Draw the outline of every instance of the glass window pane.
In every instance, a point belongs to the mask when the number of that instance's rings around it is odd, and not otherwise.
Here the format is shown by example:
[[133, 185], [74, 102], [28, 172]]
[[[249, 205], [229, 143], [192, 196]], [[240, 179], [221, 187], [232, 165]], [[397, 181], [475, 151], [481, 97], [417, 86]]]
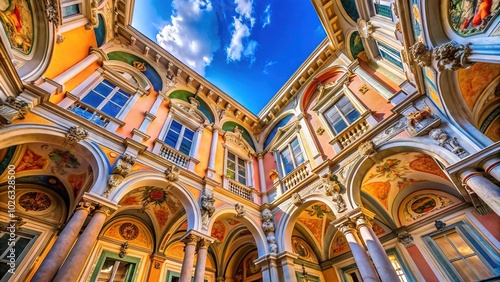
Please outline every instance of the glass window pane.
[[101, 108], [101, 112], [102, 111], [107, 114], [113, 117], [116, 117], [121, 110], [121, 107], [113, 103], [109, 102], [108, 102]]
[[115, 86], [108, 81], [103, 81], [94, 88], [93, 90], [101, 95], [106, 97], [112, 92], [115, 87]]
[[359, 120], [360, 115], [358, 111], [354, 109], [355, 110], [353, 110], [349, 113], [346, 115], [346, 117], [349, 121], [351, 123], [357, 120], [358, 118]]
[[459, 259], [461, 260], [454, 261], [452, 264], [459, 274], [464, 280], [465, 281], [473, 281], [478, 279], [478, 278], [473, 272], [469, 266], [468, 267], [464, 260]]
[[245, 161], [242, 159], [238, 159], [238, 165], [241, 166], [245, 167]]
[[8, 246], [9, 233], [3, 233], [1, 237], [0, 238], [0, 255], [4, 253]]
[[104, 97], [93, 91], [91, 91], [82, 99], [82, 103], [83, 102], [95, 108], [96, 108], [101, 104], [104, 99]]
[[193, 142], [184, 138], [181, 143], [179, 150], [181, 152], [187, 155], [189, 155], [192, 143]]
[[299, 144], [298, 139], [294, 139], [291, 143], [293, 149], [294, 148], [299, 146]]
[[337, 134], [344, 130], [346, 127], [347, 129], [347, 125], [344, 120], [340, 119], [337, 123], [333, 124], [333, 127], [336, 134], [337, 132]]
[[226, 173], [226, 176], [231, 179], [235, 180], [235, 172], [233, 171], [229, 171], [229, 169]]
[[166, 137], [165, 138], [164, 142], [171, 147], [175, 148], [176, 146], [179, 135], [180, 134], [174, 131], [169, 130]]
[[235, 164], [234, 162], [229, 160], [227, 164], [227, 169], [233, 171], [235, 171]]
[[464, 240], [457, 232], [455, 232], [453, 233], [447, 234], [447, 236], [463, 257], [471, 254], [474, 254], [474, 252]]
[[297, 166], [301, 165], [304, 161], [304, 158], [302, 153], [300, 153], [300, 154], [296, 156], [296, 162]]
[[123, 107], [127, 102], [130, 97], [130, 95], [125, 96], [119, 92], [116, 92], [110, 100], [117, 104]]
[[74, 5], [70, 5], [62, 7], [61, 11], [62, 13], [62, 17], [65, 18], [74, 15], [80, 14], [80, 8], [79, 4], [72, 4]]
[[174, 120], [171, 123], [169, 130], [172, 130], [178, 133], [180, 133], [181, 129], [182, 129], [182, 125], [178, 122]]
[[115, 261], [109, 258], [107, 258], [102, 267], [100, 271], [98, 276], [97, 281], [109, 281], [109, 280], [111, 277], [115, 263]]
[[286, 174], [287, 174], [293, 170], [294, 168], [294, 167], [293, 163], [289, 163], [284, 165], [285, 173]]
[[454, 259], [459, 257], [458, 253], [455, 250], [446, 237], [447, 236], [441, 236], [443, 237], [436, 238], [434, 239], [437, 244], [442, 251], [449, 260]]
[[491, 272], [484, 264], [479, 258], [477, 255], [472, 256], [474, 257], [470, 257], [466, 259], [466, 260], [472, 269], [480, 279], [486, 278], [492, 276]]
[[190, 141], [193, 140], [194, 135], [194, 131], [190, 130], [191, 129], [186, 128], [184, 132], [184, 138], [190, 140]]
[[234, 162], [235, 162], [236, 156], [230, 152], [228, 152], [228, 159], [233, 161]]

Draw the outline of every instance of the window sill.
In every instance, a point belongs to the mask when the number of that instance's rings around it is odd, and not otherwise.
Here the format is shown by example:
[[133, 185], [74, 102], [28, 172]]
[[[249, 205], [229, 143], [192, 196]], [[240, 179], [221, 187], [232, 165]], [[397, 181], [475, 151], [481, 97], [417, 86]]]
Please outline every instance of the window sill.
[[200, 161], [181, 152], [176, 149], [169, 146], [160, 139], [155, 139], [154, 144], [153, 150], [152, 152], [169, 161], [173, 163], [191, 171], [194, 171], [194, 168]]
[[340, 144], [342, 148], [345, 148], [358, 139], [368, 131], [371, 127], [366, 118], [366, 117], [372, 113], [369, 111], [365, 111], [357, 121], [346, 128], [329, 141], [330, 145]]
[[123, 127], [126, 123], [101, 111], [81, 102], [79, 98], [72, 94], [68, 92], [66, 92], [66, 97], [74, 101], [71, 105], [67, 108], [66, 109], [87, 120], [92, 121], [70, 109], [70, 107], [78, 107], [87, 112], [95, 116], [99, 116], [101, 120], [103, 120], [107, 121], [106, 125], [100, 125], [104, 127], [105, 127], [111, 122], [118, 125], [118, 127]]

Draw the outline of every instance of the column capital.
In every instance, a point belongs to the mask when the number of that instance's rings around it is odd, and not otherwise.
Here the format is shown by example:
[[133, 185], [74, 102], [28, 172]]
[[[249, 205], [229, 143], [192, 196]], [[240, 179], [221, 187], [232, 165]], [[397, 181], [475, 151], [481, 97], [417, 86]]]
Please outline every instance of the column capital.
[[368, 216], [364, 214], [362, 214], [355, 218], [356, 222], [357, 228], [359, 228], [363, 226], [367, 226], [367, 227], [371, 228], [373, 223], [373, 218]]
[[208, 240], [204, 238], [200, 238], [200, 239], [197, 244], [199, 249], [208, 249], [208, 248], [212, 242], [213, 241]]
[[99, 206], [95, 209], [94, 214], [101, 213], [105, 215], [107, 217], [113, 213], [115, 211], [110, 208], [111, 207], [100, 205], [102, 206]]
[[186, 246], [189, 245], [197, 245], [197, 244], [200, 239], [199, 237], [193, 234], [188, 234], [188, 235], [183, 237], [180, 241], [184, 243]]
[[211, 126], [212, 132], [215, 133], [219, 133], [219, 132], [223, 130], [219, 127], [221, 126], [219, 126], [214, 123], [212, 123]]
[[85, 200], [80, 201], [75, 209], [75, 211], [81, 210], [85, 210], [89, 213], [95, 209], [95, 207], [92, 201], [90, 201], [83, 199]]
[[99, 58], [99, 60], [104, 61], [108, 59], [107, 56], [107, 55], [102, 49], [91, 46], [89, 49], [89, 54], [94, 54], [98, 56]]
[[486, 173], [490, 173], [492, 169], [500, 165], [500, 158], [493, 158], [488, 160], [483, 163], [482, 162], [482, 167], [483, 167]]
[[408, 248], [415, 245], [414, 243], [413, 236], [409, 233], [406, 231], [402, 231], [404, 232], [398, 233], [397, 239], [398, 237], [398, 242], [404, 245], [406, 249], [407, 248]]
[[338, 229], [345, 235], [347, 233], [355, 232], [356, 230], [356, 224], [350, 218], [346, 217], [344, 219], [338, 222], [335, 222], [334, 225]]
[[475, 176], [483, 176], [482, 173], [481, 173], [476, 170], [471, 168], [468, 168], [460, 172], [460, 174], [459, 174], [463, 184], [465, 185], [469, 179]]

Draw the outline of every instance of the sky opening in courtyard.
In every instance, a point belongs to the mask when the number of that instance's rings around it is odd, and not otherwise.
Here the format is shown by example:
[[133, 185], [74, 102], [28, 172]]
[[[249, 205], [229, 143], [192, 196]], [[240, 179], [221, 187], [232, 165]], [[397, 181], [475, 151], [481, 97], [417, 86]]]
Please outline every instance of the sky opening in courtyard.
[[221, 0], [217, 1], [201, 0], [136, 0], [132, 26], [180, 60], [251, 111], [256, 114], [263, 108], [318, 45], [325, 39], [326, 35], [310, 0]]

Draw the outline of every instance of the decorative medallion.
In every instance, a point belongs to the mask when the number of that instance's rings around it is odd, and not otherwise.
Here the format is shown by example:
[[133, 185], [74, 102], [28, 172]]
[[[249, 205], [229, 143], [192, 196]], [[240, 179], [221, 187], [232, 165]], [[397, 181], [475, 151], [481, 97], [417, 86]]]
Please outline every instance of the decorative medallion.
[[78, 160], [73, 154], [68, 151], [63, 151], [59, 149], [53, 149], [49, 154], [49, 158], [55, 163], [55, 167], [51, 168], [54, 173], [64, 174], [66, 173], [65, 168], [70, 168], [68, 169], [77, 168], [80, 166], [80, 162]]
[[131, 223], [124, 223], [120, 226], [119, 230], [120, 234], [124, 239], [129, 240], [133, 240], [137, 238], [139, 234], [139, 229], [135, 224]]
[[146, 67], [144, 63], [143, 62], [135, 61], [134, 60], [133, 65], [137, 70], [138, 70], [142, 72], [145, 72], [146, 71]]
[[52, 202], [51, 198], [46, 194], [45, 193], [37, 192], [29, 192], [20, 196], [18, 201], [19, 205], [27, 211], [31, 211], [38, 212], [43, 211], [47, 209], [51, 206]]

